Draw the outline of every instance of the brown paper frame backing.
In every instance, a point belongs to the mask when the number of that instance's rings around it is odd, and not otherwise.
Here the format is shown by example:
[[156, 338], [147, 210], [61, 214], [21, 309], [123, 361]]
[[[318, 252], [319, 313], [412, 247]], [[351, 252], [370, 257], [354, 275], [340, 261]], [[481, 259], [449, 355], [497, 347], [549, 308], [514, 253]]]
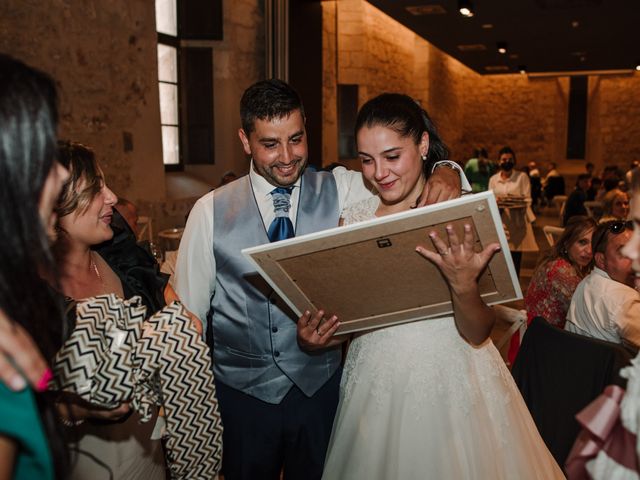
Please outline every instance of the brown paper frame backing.
[[[313, 312], [323, 308], [327, 318], [333, 314], [337, 315], [341, 323], [337, 333], [345, 333], [412, 321], [452, 313], [451, 295], [447, 284], [435, 265], [418, 254], [414, 248], [420, 244], [434, 251], [428, 232], [435, 229], [441, 238], [446, 238], [445, 225], [451, 223], [462, 240], [464, 223], [472, 222], [476, 251], [493, 242], [500, 242], [503, 249], [493, 257], [479, 281], [481, 295], [487, 304], [503, 303], [521, 298], [520, 287], [514, 285], [514, 277], [510, 273], [505, 254], [508, 250], [505, 239], [500, 240], [487, 196], [479, 194], [478, 199], [455, 207], [433, 211], [424, 208], [424, 213], [368, 226], [364, 228], [352, 229], [353, 225], [337, 229], [329, 236], [297, 242], [279, 247], [274, 244], [268, 246], [268, 250], [257, 252], [253, 249], [248, 254], [257, 264], [268, 282], [283, 294], [289, 304], [299, 315], [306, 310]], [[495, 215], [498, 210], [491, 195]], [[387, 220], [392, 217], [383, 217], [378, 220]]]

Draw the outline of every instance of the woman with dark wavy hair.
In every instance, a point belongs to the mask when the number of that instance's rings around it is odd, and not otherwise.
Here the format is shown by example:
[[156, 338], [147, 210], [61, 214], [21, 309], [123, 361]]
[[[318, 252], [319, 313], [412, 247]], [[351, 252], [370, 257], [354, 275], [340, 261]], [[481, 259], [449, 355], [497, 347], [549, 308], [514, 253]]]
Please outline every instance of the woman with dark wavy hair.
[[[4, 325], [13, 321], [13, 327], [0, 334], [12, 338], [24, 330], [30, 334], [46, 358], [52, 358], [60, 340], [62, 320], [62, 309], [55, 294], [41, 278], [55, 279], [55, 268], [49, 244], [56, 218], [53, 208], [61, 188], [68, 175], [66, 171], [55, 159], [57, 119], [56, 92], [54, 82], [49, 76], [5, 55], [0, 55], [0, 177], [3, 183], [0, 192], [0, 313], [7, 316], [0, 321]], [[50, 479], [63, 476], [66, 469], [67, 457], [62, 436], [58, 430], [53, 400], [45, 391], [50, 372], [42, 378], [37, 393], [29, 388], [15, 393], [0, 382], [0, 478], [33, 479]]]
[[[143, 278], [131, 274], [118, 263], [107, 261], [111, 258], [96, 246], [112, 240], [114, 233], [111, 224], [117, 197], [107, 186], [102, 172], [91, 149], [81, 144], [72, 142], [59, 142], [58, 159], [70, 171], [70, 177], [63, 189], [56, 206], [58, 221], [58, 239], [55, 246], [55, 253], [60, 275], [60, 289], [70, 303], [99, 295], [114, 294], [121, 299], [140, 295], [149, 315], [164, 306], [163, 291], [168, 279], [164, 274], [157, 275], [157, 265]], [[129, 403], [123, 403], [112, 409], [97, 408], [71, 398], [67, 408], [60, 413], [73, 428], [70, 432], [75, 437], [71, 446], [78, 454], [71, 473], [71, 479], [127, 479], [164, 480], [166, 466], [160, 440], [151, 438], [155, 420], [140, 424], [138, 412], [132, 412]], [[138, 249], [134, 242], [128, 250]]]
[[535, 270], [525, 296], [525, 303], [529, 323], [536, 317], [540, 316], [553, 325], [563, 330], [566, 320], [566, 316], [573, 293], [578, 284], [590, 271], [592, 267], [593, 254], [591, 248], [591, 238], [598, 223], [592, 218], [583, 216], [577, 216], [569, 219], [568, 223], [559, 239], [547, 255], [542, 258]]
[[[435, 231], [426, 232], [436, 251], [418, 245], [416, 262], [431, 261], [437, 266], [450, 287], [453, 314], [378, 329], [355, 335], [347, 353], [342, 377], [339, 402], [323, 473], [325, 479], [436, 479], [511, 478], [515, 471], [521, 480], [565, 478], [539, 435], [527, 408], [499, 353], [488, 337], [495, 320], [494, 311], [485, 304], [479, 292], [478, 278], [499, 246], [495, 243], [487, 245], [479, 252], [475, 252], [471, 225], [465, 225], [463, 234], [459, 235], [448, 224], [446, 238], [440, 238]], [[447, 150], [428, 114], [407, 95], [388, 93], [369, 100], [360, 110], [356, 123], [357, 148], [364, 175], [379, 194], [345, 209], [345, 223], [350, 224], [414, 208], [433, 161], [446, 158]], [[312, 318], [307, 312], [298, 322], [298, 337], [301, 344], [310, 349], [333, 345], [344, 339], [345, 335], [333, 337], [339, 322], [335, 316], [320, 325], [321, 311]], [[415, 287], [407, 280], [406, 290]]]
[[[591, 270], [593, 266], [593, 253], [591, 247], [591, 239], [597, 224], [594, 218], [583, 216], [572, 216], [568, 221], [563, 233], [549, 252], [539, 261], [529, 285], [524, 299], [528, 324], [536, 317], [542, 317], [549, 323], [559, 328], [564, 329], [571, 299], [576, 288], [580, 282]], [[517, 355], [521, 339], [517, 330], [511, 338], [508, 359], [512, 365]]]

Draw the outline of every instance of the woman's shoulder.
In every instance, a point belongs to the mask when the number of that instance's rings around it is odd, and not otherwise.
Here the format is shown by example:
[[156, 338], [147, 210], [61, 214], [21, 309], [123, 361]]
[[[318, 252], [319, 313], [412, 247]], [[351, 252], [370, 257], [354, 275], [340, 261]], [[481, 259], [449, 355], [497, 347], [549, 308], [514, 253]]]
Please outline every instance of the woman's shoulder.
[[368, 220], [374, 217], [379, 204], [379, 197], [376, 195], [346, 207], [343, 211], [341, 216], [344, 220], [344, 224], [350, 224]]
[[552, 259], [547, 262], [547, 270], [550, 274], [561, 273], [578, 275], [573, 265], [569, 261], [562, 257], [558, 257], [553, 259]]

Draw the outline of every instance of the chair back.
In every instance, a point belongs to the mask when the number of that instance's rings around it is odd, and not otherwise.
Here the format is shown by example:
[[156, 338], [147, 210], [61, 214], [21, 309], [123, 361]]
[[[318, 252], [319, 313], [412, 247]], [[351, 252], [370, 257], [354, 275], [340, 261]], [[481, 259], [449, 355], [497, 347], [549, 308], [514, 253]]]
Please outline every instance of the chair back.
[[563, 176], [555, 176], [547, 178], [546, 183], [545, 190], [545, 197], [550, 200], [559, 195], [565, 195], [565, 182]]
[[555, 240], [561, 236], [565, 229], [561, 227], [552, 226], [548, 225], [543, 227], [543, 232], [550, 246], [553, 246], [555, 244]]
[[553, 202], [558, 210], [559, 216], [561, 220], [564, 216], [564, 214], [567, 198], [568, 200], [568, 196], [564, 195], [557, 195], [553, 197]]
[[137, 240], [140, 241], [146, 240], [153, 244], [153, 234], [152, 221], [151, 217], [147, 216], [139, 216], [137, 224], [138, 230]]
[[532, 415], [538, 429], [547, 446], [559, 464], [564, 465], [567, 456], [581, 428], [575, 419], [575, 415], [599, 395], [608, 384], [616, 384], [624, 387], [626, 381], [619, 376], [619, 370], [630, 363], [632, 354], [619, 345], [571, 333], [550, 325], [541, 317], [536, 317], [528, 327], [512, 370], [513, 376]]
[[519, 333], [519, 339], [522, 340], [527, 327], [527, 315], [525, 310], [520, 310], [502, 305], [494, 305], [493, 308], [496, 314], [497, 320], [502, 321], [506, 323], [511, 324], [509, 328], [498, 341], [495, 346], [499, 351], [507, 343], [517, 330]]
[[588, 216], [597, 220], [602, 216], [603, 210], [603, 203], [599, 201], [585, 201], [584, 204]]

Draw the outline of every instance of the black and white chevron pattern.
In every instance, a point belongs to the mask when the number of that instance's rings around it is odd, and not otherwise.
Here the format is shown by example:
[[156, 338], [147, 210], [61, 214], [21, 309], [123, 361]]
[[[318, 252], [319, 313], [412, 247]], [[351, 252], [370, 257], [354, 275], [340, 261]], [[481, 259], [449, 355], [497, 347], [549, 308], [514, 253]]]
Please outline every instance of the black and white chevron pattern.
[[76, 327], [54, 360], [54, 378], [52, 388], [75, 393], [86, 401], [99, 406], [110, 408], [124, 401], [131, 401], [133, 408], [140, 413], [143, 422], [149, 421], [155, 406], [163, 406], [166, 424], [164, 435], [167, 461], [172, 478], [206, 479], [215, 478], [221, 467], [222, 445], [222, 427], [216, 398], [214, 381], [208, 347], [192, 328], [181, 304], [173, 303], [144, 321], [145, 309], [138, 296], [124, 301], [113, 295], [103, 295], [78, 302]]

